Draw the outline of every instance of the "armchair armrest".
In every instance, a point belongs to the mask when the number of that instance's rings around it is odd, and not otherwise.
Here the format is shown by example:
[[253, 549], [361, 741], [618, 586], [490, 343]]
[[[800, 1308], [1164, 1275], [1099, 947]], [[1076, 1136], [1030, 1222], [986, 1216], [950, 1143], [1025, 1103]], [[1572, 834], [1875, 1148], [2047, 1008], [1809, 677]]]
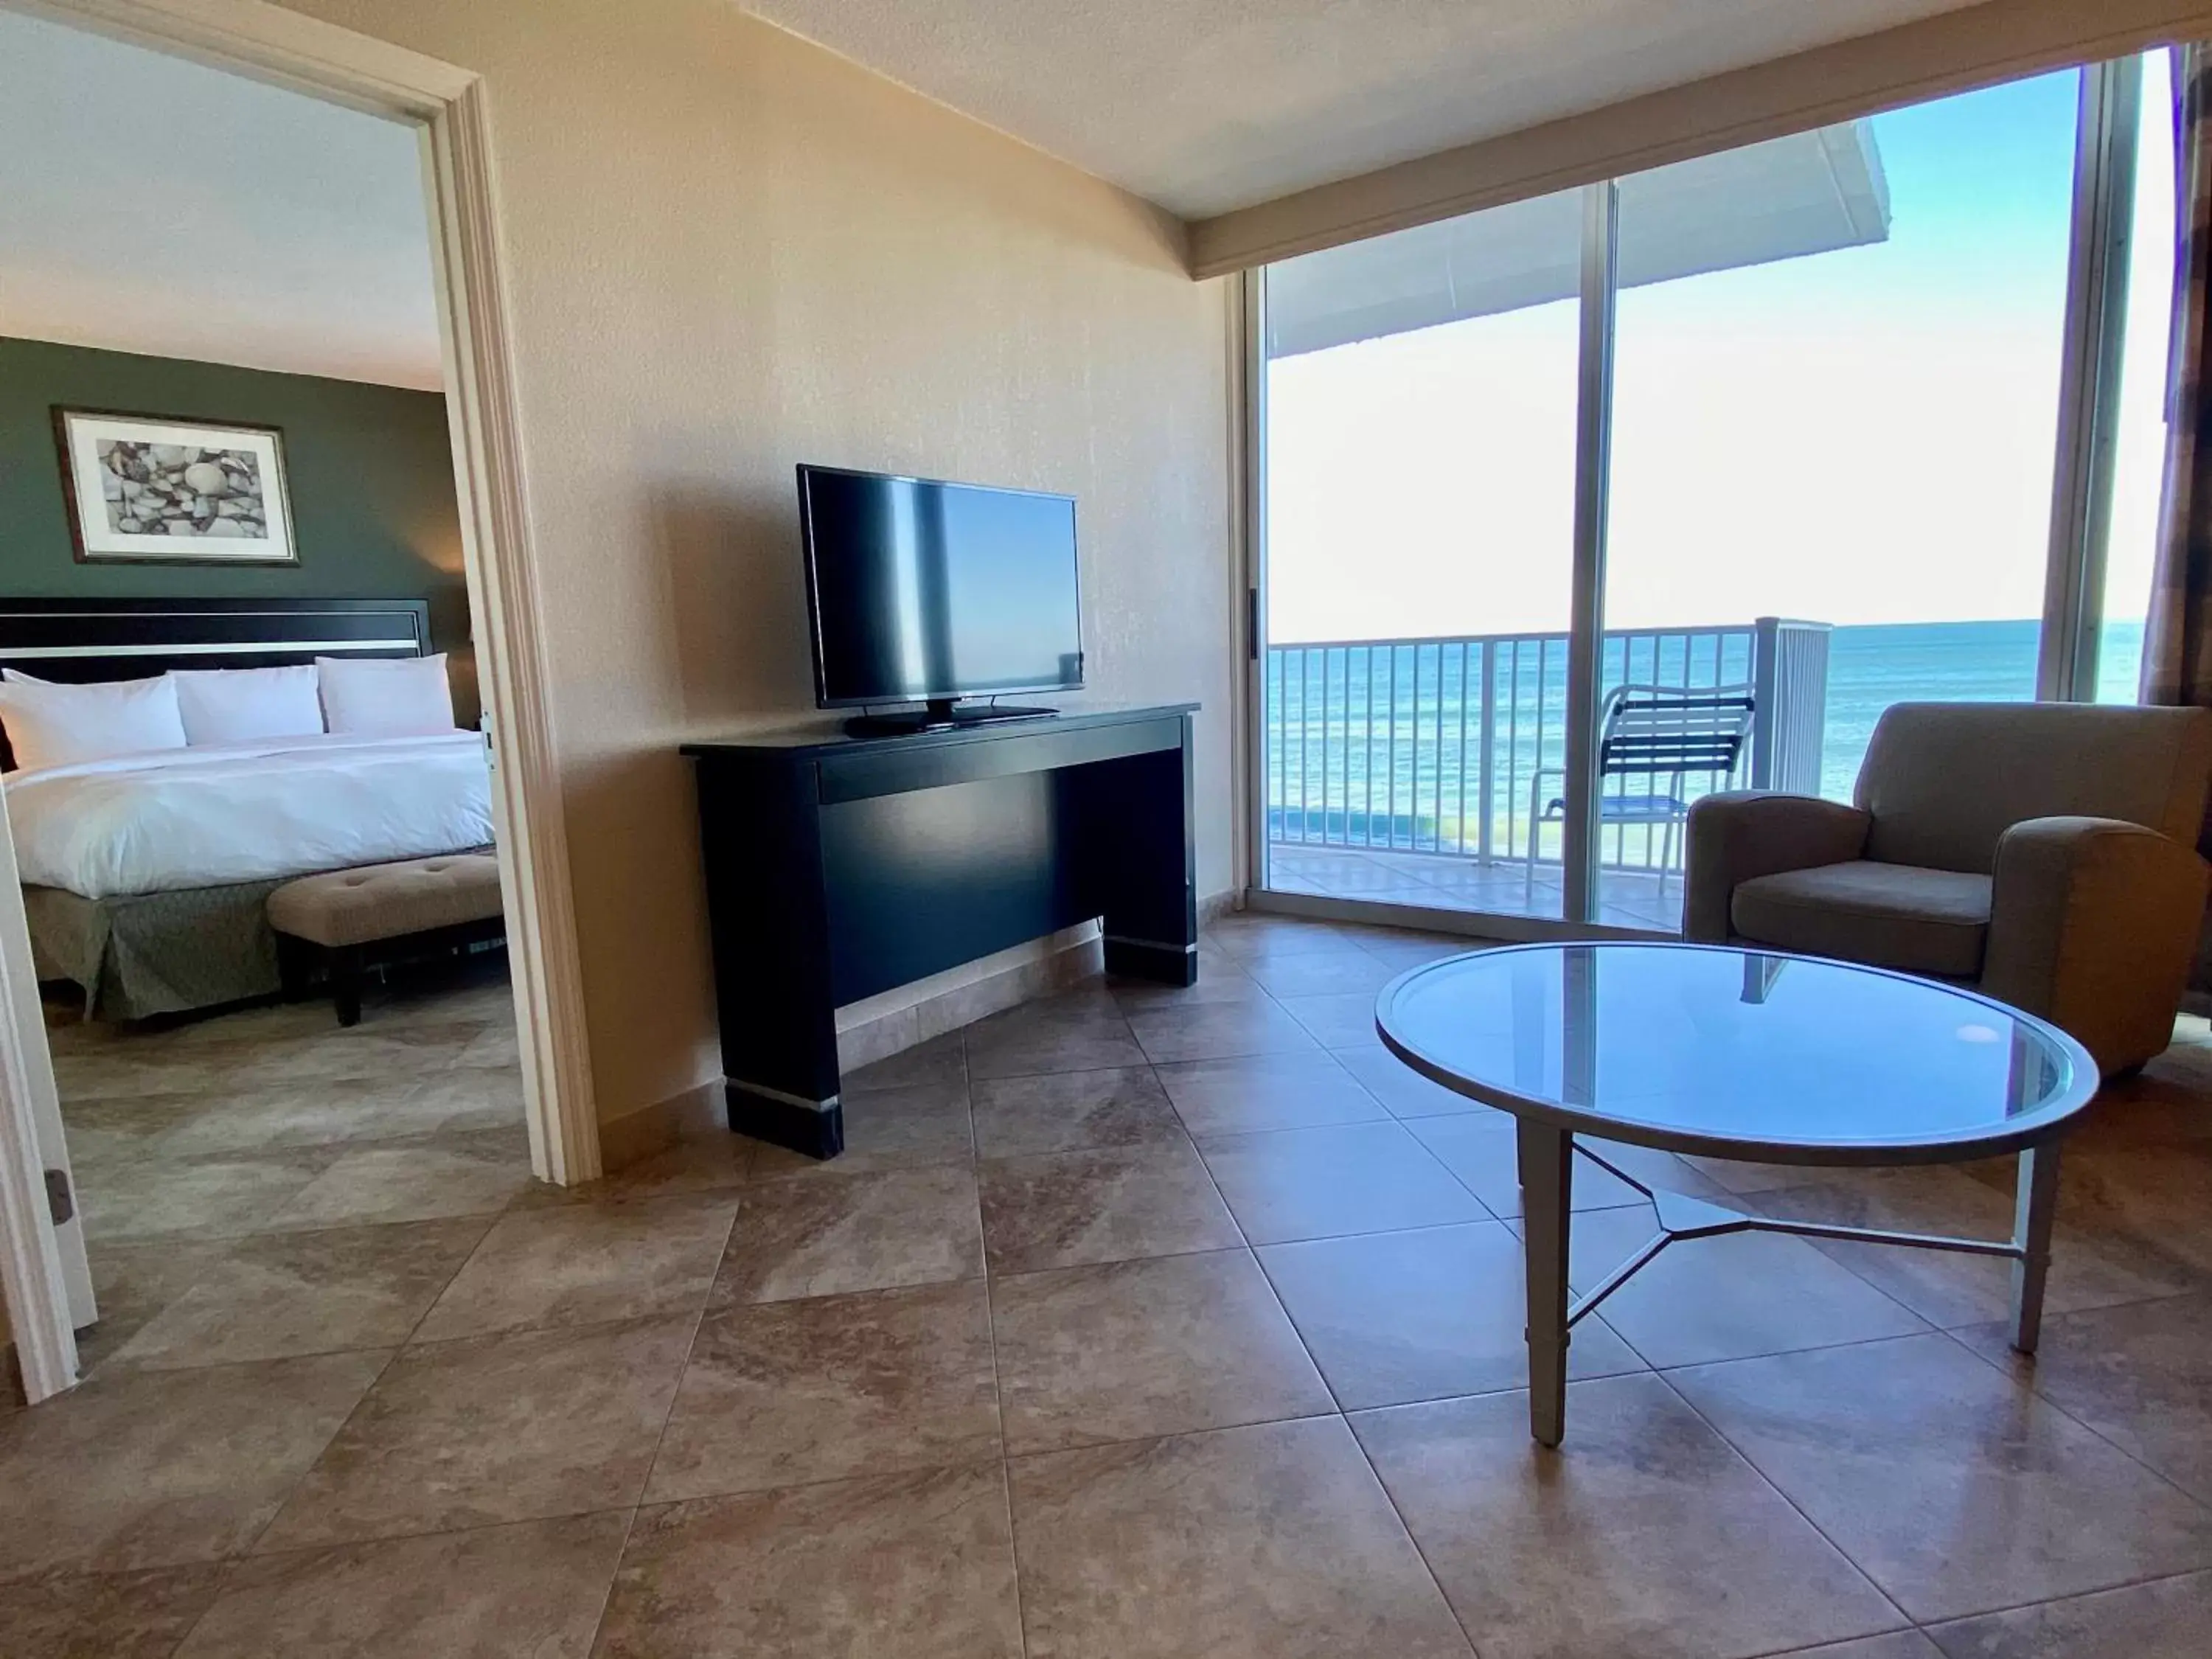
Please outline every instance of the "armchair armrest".
[[2166, 1048], [2205, 912], [2209, 867], [2194, 850], [2148, 828], [2114, 819], [2067, 816], [2035, 818], [2015, 824], [2000, 838], [1994, 864], [1990, 921], [1981, 987], [1988, 994], [2051, 1020], [2083, 1042], [2107, 1073], [2139, 1064]]
[[1733, 890], [1738, 884], [1759, 876], [1856, 860], [1863, 854], [1872, 823], [1870, 813], [1818, 797], [1735, 790], [1709, 794], [1691, 804], [1687, 817], [1683, 935], [1692, 940], [1724, 944], [1731, 935], [1729, 911]]

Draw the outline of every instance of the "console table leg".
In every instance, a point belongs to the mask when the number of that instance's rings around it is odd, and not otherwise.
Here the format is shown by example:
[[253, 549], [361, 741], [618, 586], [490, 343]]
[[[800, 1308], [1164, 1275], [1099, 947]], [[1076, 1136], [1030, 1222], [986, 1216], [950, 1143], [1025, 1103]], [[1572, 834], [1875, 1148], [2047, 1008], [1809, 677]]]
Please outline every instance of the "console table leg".
[[2034, 1354], [2039, 1343], [2058, 1190], [2059, 1146], [2054, 1139], [2019, 1154], [2014, 1242], [2021, 1253], [2012, 1263], [2012, 1346], [2021, 1354]]
[[1531, 1433], [1540, 1444], [1557, 1447], [1563, 1437], [1565, 1405], [1569, 1293], [1568, 1267], [1573, 1148], [1571, 1133], [1523, 1118], [1517, 1123], [1517, 1153], [1522, 1190]]

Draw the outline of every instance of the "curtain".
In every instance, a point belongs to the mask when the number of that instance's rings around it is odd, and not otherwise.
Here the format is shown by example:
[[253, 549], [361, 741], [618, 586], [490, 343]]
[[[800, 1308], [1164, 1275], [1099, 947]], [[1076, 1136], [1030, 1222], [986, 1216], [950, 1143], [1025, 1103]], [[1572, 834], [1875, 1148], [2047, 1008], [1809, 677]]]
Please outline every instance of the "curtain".
[[2139, 696], [2143, 703], [2212, 705], [2212, 380], [2205, 357], [2212, 339], [2207, 317], [2208, 283], [2212, 282], [2212, 53], [2195, 46], [2173, 49], [2178, 241], [2166, 391], [2166, 435], [2157, 558], [2144, 634]]

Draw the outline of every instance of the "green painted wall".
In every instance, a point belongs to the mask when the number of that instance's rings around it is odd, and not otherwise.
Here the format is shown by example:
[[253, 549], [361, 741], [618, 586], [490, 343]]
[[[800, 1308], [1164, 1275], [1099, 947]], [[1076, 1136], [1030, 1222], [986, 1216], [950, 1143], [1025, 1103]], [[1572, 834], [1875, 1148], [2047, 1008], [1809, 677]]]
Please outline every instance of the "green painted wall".
[[[443, 397], [434, 393], [0, 337], [0, 598], [422, 597], [429, 599], [437, 647], [459, 653], [468, 633], [459, 528]], [[282, 429], [299, 566], [275, 568], [76, 563], [73, 556], [52, 418], [55, 405], [276, 426]], [[457, 695], [465, 687], [468, 664], [456, 663]]]

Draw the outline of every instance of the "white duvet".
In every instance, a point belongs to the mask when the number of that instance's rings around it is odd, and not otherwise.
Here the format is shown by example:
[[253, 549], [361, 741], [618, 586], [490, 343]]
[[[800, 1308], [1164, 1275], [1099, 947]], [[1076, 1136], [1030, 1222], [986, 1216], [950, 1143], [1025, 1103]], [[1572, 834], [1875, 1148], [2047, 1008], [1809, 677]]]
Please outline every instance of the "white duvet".
[[91, 898], [248, 881], [456, 851], [492, 841], [488, 757], [480, 735], [458, 732], [432, 736], [366, 738], [322, 734], [178, 750], [15, 772], [6, 780], [6, 798], [22, 882], [64, 889]]

